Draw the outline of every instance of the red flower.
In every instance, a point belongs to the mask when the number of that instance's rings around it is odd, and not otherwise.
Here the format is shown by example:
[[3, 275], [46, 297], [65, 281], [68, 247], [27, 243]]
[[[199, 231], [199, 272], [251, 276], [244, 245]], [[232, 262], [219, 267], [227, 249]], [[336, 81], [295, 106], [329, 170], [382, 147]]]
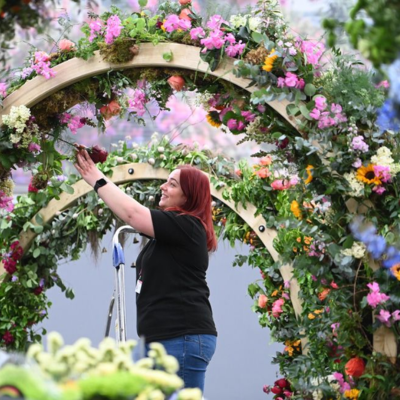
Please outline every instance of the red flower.
[[38, 190], [32, 183], [32, 178], [31, 178], [28, 188], [28, 192], [32, 192], [37, 193], [38, 191]]
[[271, 392], [275, 394], [280, 394], [282, 393], [282, 389], [278, 386], [273, 386], [275, 387], [271, 388]]
[[3, 336], [2, 338], [6, 345], [8, 345], [14, 342], [15, 339], [14, 338], [12, 334], [8, 331], [6, 331]]
[[100, 112], [103, 116], [105, 120], [109, 120], [110, 119], [114, 116], [118, 115], [120, 112], [121, 108], [119, 104], [116, 100], [112, 100], [109, 104], [104, 106], [100, 108]]
[[33, 293], [36, 295], [40, 295], [43, 291], [43, 287], [41, 286], [36, 287], [33, 291]]
[[101, 148], [97, 145], [96, 145], [89, 149], [88, 148], [88, 153], [90, 157], [95, 164], [100, 163], [104, 163], [106, 160], [108, 156], [108, 152], [105, 149]]
[[10, 258], [3, 260], [3, 265], [5, 270], [11, 275], [15, 272], [16, 272], [16, 261]]
[[185, 80], [180, 76], [176, 75], [175, 76], [171, 76], [167, 81], [171, 87], [173, 89], [177, 91], [181, 91], [183, 88], [185, 84]]
[[357, 357], [354, 357], [347, 362], [345, 366], [345, 371], [348, 376], [355, 377], [359, 377], [363, 375], [365, 368], [364, 362], [361, 358]]
[[276, 381], [275, 381], [274, 385], [277, 386], [281, 387], [283, 389], [287, 388], [288, 386], [289, 388], [289, 382], [284, 378], [282, 378], [280, 379]]

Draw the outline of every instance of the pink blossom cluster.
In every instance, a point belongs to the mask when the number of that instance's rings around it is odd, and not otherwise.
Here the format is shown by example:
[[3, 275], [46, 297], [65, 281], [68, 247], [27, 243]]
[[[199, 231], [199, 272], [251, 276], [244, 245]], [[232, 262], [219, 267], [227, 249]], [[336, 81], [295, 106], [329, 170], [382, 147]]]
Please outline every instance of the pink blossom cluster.
[[339, 124], [347, 121], [346, 116], [342, 112], [342, 107], [338, 104], [332, 103], [329, 108], [326, 102], [326, 98], [322, 96], [315, 97], [315, 107], [310, 113], [310, 117], [311, 117], [318, 121], [318, 129], [324, 129], [330, 127], [339, 125]]
[[144, 91], [140, 89], [136, 89], [133, 94], [132, 98], [128, 99], [129, 109], [130, 112], [134, 112], [139, 116], [143, 116], [146, 111], [145, 106], [146, 102], [147, 104], [146, 95]]
[[325, 243], [318, 240], [313, 240], [313, 241], [310, 245], [309, 249], [310, 249], [307, 255], [311, 257], [311, 256], [318, 257], [322, 256], [325, 252], [326, 243], [325, 245]]
[[230, 57], [235, 57], [242, 54], [246, 45], [240, 40], [238, 43], [232, 33], [225, 33], [221, 28], [221, 24], [229, 24], [219, 15], [213, 15], [207, 23], [207, 27], [209, 28], [208, 37], [206, 33], [201, 27], [193, 28], [190, 32], [192, 40], [200, 40], [200, 43], [204, 46], [203, 53], [205, 53], [209, 50], [220, 49], [225, 46], [225, 53]]
[[5, 192], [1, 190], [0, 191], [0, 209], [3, 209], [9, 212], [12, 212], [14, 208], [13, 199], [13, 197], [11, 196], [6, 196]]
[[28, 146], [28, 151], [32, 153], [39, 153], [41, 150], [41, 146], [38, 144], [34, 142], [31, 142]]
[[116, 38], [118, 38], [120, 35], [123, 27], [122, 27], [120, 18], [116, 15], [112, 15], [114, 16], [109, 17], [106, 24], [105, 33], [105, 43], [108, 44], [112, 44]]
[[94, 39], [101, 33], [102, 27], [102, 22], [99, 20], [94, 20], [96, 21], [91, 21], [89, 24], [90, 32], [89, 39], [88, 37], [89, 42], [93, 42]]
[[[241, 116], [244, 117], [245, 121], [237, 120], [232, 118], [227, 121], [227, 127], [231, 130], [244, 131], [244, 130], [247, 125], [247, 123], [253, 122], [256, 118], [256, 114], [255, 114], [250, 111], [241, 111]], [[223, 116], [229, 111], [233, 108], [231, 107], [226, 107], [220, 114], [220, 118], [222, 121]]]
[[286, 190], [298, 184], [299, 181], [297, 176], [293, 176], [288, 179], [278, 179], [272, 182], [271, 185], [272, 189], [275, 190]]
[[287, 72], [286, 71], [284, 79], [283, 77], [279, 77], [277, 81], [277, 87], [282, 88], [287, 87], [292, 88], [296, 88], [301, 90], [304, 89], [305, 83], [304, 79], [302, 78], [299, 79], [297, 75], [291, 72]]
[[349, 383], [344, 380], [344, 375], [338, 372], [334, 372], [332, 375], [336, 380], [340, 387], [339, 391], [342, 393], [343, 393], [348, 390], [351, 390], [351, 387]]
[[34, 60], [31, 64], [30, 68], [25, 68], [22, 72], [23, 77], [27, 77], [34, 71], [39, 75], [44, 76], [47, 80], [55, 76], [55, 71], [51, 68], [50, 63], [50, 57], [47, 53], [42, 51], [37, 51], [39, 52], [35, 52]]
[[319, 61], [322, 56], [324, 51], [325, 51], [325, 47], [323, 43], [321, 42], [314, 42], [303, 40], [300, 38], [298, 38], [296, 44], [299, 49], [304, 53], [306, 59], [306, 63], [309, 64], [319, 67]]
[[[392, 177], [390, 173], [390, 166], [373, 165], [374, 172], [375, 176], [379, 178], [381, 182], [382, 182], [386, 183], [391, 182]], [[378, 194], [378, 195], [382, 195], [386, 190], [385, 186], [379, 185], [375, 185], [372, 190]]]
[[275, 301], [272, 306], [272, 313], [273, 317], [278, 318], [283, 311], [283, 308], [282, 308], [285, 302], [286, 301], [282, 298]]
[[86, 119], [78, 116], [73, 116], [72, 114], [68, 113], [63, 113], [60, 118], [60, 122], [63, 124], [67, 124], [69, 129], [70, 129], [73, 134], [76, 134], [78, 129], [82, 128], [85, 125]]
[[7, 84], [3, 82], [0, 82], [0, 97], [5, 98], [7, 94]]
[[378, 305], [384, 303], [391, 298], [385, 294], [380, 292], [380, 288], [378, 282], [374, 282], [372, 283], [367, 284], [367, 286], [371, 291], [367, 296], [367, 301], [370, 306], [375, 309]]
[[375, 316], [381, 323], [388, 327], [391, 327], [394, 322], [399, 321], [400, 321], [400, 310], [396, 310], [392, 313], [389, 312], [389, 311], [381, 309], [379, 315]]
[[359, 151], [362, 153], [368, 152], [369, 148], [369, 145], [364, 142], [364, 137], [360, 135], [353, 137], [350, 147], [351, 146], [352, 151], [353, 150]]
[[178, 17], [180, 16], [173, 14], [167, 17], [163, 24], [166, 31], [166, 32], [170, 33], [177, 30], [181, 30], [186, 31], [191, 28], [191, 21], [188, 19], [183, 19]]
[[19, 245], [19, 241], [15, 241], [11, 243], [10, 248], [10, 252], [6, 253], [2, 255], [3, 259], [2, 262], [3, 260], [4, 269], [11, 275], [16, 271], [16, 267], [17, 263], [22, 257], [23, 253], [23, 248]]

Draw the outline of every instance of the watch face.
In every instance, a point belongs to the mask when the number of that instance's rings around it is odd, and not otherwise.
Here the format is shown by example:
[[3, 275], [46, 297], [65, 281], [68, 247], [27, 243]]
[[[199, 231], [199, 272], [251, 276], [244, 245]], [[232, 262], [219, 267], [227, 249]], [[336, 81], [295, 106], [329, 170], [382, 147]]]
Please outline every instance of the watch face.
[[102, 178], [100, 179], [95, 183], [99, 186], [97, 187], [99, 187], [103, 186], [108, 183], [107, 182], [104, 178]]

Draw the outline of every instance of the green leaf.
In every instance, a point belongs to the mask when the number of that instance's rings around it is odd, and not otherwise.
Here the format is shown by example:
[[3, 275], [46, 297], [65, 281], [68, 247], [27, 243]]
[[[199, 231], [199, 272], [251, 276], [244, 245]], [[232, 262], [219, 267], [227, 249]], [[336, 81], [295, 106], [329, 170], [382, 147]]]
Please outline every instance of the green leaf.
[[171, 62], [173, 59], [173, 55], [172, 51], [168, 51], [170, 52], [163, 53], [163, 59], [168, 62]]
[[316, 88], [313, 84], [309, 83], [305, 85], [304, 90], [305, 94], [310, 97], [312, 97], [316, 92]]
[[301, 114], [308, 120], [314, 120], [310, 117], [310, 113], [308, 109], [305, 105], [300, 105], [299, 109], [300, 109]]
[[74, 191], [73, 187], [64, 182], [63, 183], [60, 187], [63, 191], [69, 194], [73, 194], [74, 192]]
[[138, 2], [140, 7], [143, 8], [147, 5], [147, 0], [139, 0]]
[[257, 32], [252, 32], [252, 38], [256, 43], [260, 43], [263, 39], [263, 35]]
[[39, 257], [41, 253], [40, 248], [36, 248], [33, 253], [33, 257], [35, 258]]

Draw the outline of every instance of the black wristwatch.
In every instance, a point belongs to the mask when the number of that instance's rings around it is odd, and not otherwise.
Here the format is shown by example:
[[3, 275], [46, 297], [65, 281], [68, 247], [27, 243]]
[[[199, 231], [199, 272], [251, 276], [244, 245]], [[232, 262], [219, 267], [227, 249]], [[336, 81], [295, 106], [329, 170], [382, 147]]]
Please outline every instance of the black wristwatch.
[[98, 189], [104, 186], [108, 183], [104, 178], [100, 178], [102, 179], [97, 180], [94, 186], [94, 190], [97, 194], [98, 193]]

